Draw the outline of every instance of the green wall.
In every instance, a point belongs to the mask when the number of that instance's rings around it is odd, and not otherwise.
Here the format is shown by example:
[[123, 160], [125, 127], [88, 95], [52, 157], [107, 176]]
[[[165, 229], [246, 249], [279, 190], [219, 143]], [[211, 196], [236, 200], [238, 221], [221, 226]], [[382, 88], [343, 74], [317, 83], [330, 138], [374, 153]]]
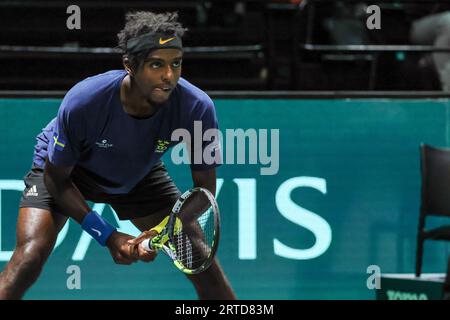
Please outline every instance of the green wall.
[[[449, 146], [449, 100], [376, 99], [283, 100], [215, 99], [221, 129], [279, 129], [280, 142], [279, 157], [279, 172], [275, 175], [260, 175], [261, 164], [225, 164], [218, 169], [220, 189], [218, 199], [222, 215], [222, 236], [218, 256], [239, 297], [243, 299], [375, 299], [375, 292], [366, 287], [368, 265], [378, 265], [383, 273], [410, 273], [414, 272], [415, 242], [420, 195], [419, 144], [423, 142], [439, 146]], [[81, 232], [80, 227], [71, 220], [66, 227], [38, 282], [26, 295], [26, 299], [196, 299], [193, 287], [162, 253], [152, 264], [137, 263], [131, 266], [114, 265], [109, 253]], [[12, 190], [22, 185], [21, 179], [29, 169], [36, 135], [56, 113], [60, 99], [0, 99], [0, 132], [2, 139], [0, 147], [0, 184], [1, 190], [0, 235], [0, 270], [4, 266], [15, 244], [15, 225], [20, 192]], [[449, 246], [444, 243], [425, 243], [424, 272], [445, 272]], [[167, 152], [165, 159], [169, 171], [181, 190], [190, 187], [190, 173], [187, 165], [173, 165]], [[66, 283], [70, 275], [66, 271], [69, 265], [78, 265], [81, 271], [81, 290], [69, 290]], [[112, 222], [117, 221], [109, 207], [105, 207], [102, 215]], [[137, 233], [128, 222], [118, 226], [124, 231]]]

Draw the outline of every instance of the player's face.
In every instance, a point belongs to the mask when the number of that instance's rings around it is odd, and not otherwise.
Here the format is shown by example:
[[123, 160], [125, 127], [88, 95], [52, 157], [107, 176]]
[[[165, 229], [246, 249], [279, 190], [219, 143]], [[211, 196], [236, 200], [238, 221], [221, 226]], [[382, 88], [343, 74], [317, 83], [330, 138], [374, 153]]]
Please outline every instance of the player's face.
[[178, 49], [159, 49], [151, 52], [146, 59], [135, 75], [135, 80], [144, 96], [152, 102], [157, 104], [164, 103], [169, 97], [176, 85], [181, 75], [182, 51]]

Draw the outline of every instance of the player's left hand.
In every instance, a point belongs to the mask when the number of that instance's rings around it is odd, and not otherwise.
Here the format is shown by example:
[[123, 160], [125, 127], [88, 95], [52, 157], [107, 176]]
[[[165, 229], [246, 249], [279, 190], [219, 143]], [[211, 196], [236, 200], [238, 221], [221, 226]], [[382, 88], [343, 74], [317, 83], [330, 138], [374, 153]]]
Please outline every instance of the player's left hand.
[[141, 242], [145, 240], [146, 239], [150, 239], [157, 235], [157, 233], [154, 229], [149, 231], [145, 231], [143, 232], [137, 237], [128, 241], [128, 245], [130, 246], [130, 255], [131, 255], [140, 260], [146, 262], [150, 262], [154, 260], [157, 254], [157, 251], [155, 250], [148, 251], [142, 247]]

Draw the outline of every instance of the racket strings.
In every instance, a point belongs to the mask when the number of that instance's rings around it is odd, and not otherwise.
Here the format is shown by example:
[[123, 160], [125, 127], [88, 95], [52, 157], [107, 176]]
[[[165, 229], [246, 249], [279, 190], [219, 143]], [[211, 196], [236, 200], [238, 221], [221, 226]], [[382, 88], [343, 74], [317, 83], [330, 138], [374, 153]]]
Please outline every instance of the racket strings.
[[214, 242], [215, 223], [214, 220], [214, 212], [210, 206], [209, 208], [200, 215], [196, 215], [197, 219], [189, 223], [184, 223], [181, 231], [173, 235], [173, 242], [175, 246], [177, 260], [181, 262], [186, 267], [190, 269], [195, 269], [201, 267], [210, 256]]

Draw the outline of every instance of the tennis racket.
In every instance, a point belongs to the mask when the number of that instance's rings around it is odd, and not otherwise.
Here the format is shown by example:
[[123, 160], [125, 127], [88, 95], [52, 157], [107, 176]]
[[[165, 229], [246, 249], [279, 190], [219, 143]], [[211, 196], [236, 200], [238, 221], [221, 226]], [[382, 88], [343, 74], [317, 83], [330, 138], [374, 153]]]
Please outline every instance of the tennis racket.
[[197, 274], [207, 269], [210, 265], [216, 253], [218, 247], [220, 234], [220, 215], [218, 205], [213, 195], [207, 190], [203, 188], [197, 187], [187, 191], [181, 195], [173, 207], [171, 213], [157, 226], [151, 229], [157, 231], [157, 235], [151, 239], [147, 239], [142, 242], [142, 247], [147, 250], [162, 250], [171, 258], [178, 269], [187, 274]]

